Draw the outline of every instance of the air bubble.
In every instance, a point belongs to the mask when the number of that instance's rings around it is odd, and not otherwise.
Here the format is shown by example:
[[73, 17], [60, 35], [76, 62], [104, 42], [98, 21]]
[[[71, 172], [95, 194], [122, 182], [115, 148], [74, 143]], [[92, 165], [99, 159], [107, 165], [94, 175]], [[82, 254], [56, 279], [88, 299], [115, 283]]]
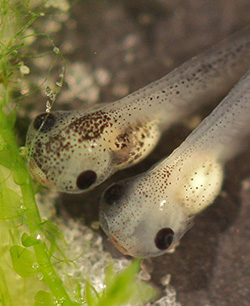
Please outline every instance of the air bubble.
[[139, 272], [139, 278], [145, 281], [149, 281], [151, 278], [151, 276], [147, 271], [143, 270]]
[[56, 82], [56, 86], [61, 87], [62, 87], [62, 82]]
[[52, 108], [50, 101], [47, 100], [46, 103], [46, 113], [50, 113], [51, 111], [51, 106]]
[[20, 73], [23, 74], [29, 74], [30, 72], [30, 71], [29, 67], [25, 65], [21, 65], [19, 69], [20, 69]]
[[53, 50], [54, 53], [59, 54], [60, 53], [60, 49], [58, 47], [54, 47]]
[[165, 286], [169, 285], [171, 279], [171, 275], [169, 274], [165, 275], [163, 278], [162, 276], [161, 283], [164, 287]]

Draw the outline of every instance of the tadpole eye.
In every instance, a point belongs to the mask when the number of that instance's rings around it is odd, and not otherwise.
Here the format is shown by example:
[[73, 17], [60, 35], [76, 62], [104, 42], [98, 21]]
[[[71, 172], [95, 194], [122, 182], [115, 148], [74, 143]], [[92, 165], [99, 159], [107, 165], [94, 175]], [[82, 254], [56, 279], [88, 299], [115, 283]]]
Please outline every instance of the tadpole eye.
[[165, 250], [169, 248], [169, 247], [173, 241], [174, 233], [172, 229], [170, 228], [164, 228], [160, 230], [159, 229], [158, 233], [157, 233], [154, 241], [157, 248], [161, 250]]
[[83, 190], [88, 188], [96, 181], [97, 177], [96, 173], [95, 172], [91, 170], [87, 170], [79, 174], [79, 176], [77, 178], [76, 184], [79, 189]]
[[[56, 117], [52, 114], [43, 113], [43, 114], [38, 115], [34, 121], [33, 125], [36, 131], [37, 130], [38, 130], [41, 132], [47, 132], [51, 130], [55, 124], [56, 122]], [[40, 131], [39, 129], [41, 127]], [[43, 123], [44, 121], [44, 125]]]
[[114, 184], [105, 191], [104, 195], [104, 199], [107, 204], [111, 205], [116, 204], [118, 200], [122, 197], [124, 193], [124, 189], [123, 185], [119, 184]]

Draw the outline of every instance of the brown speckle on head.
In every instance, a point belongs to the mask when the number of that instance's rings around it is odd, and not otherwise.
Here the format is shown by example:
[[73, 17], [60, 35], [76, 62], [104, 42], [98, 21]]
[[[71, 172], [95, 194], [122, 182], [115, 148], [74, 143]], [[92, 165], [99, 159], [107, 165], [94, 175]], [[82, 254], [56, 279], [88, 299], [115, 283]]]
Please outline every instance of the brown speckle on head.
[[70, 130], [78, 135], [80, 140], [90, 140], [99, 138], [100, 136], [103, 132], [106, 127], [110, 126], [111, 122], [110, 123], [111, 117], [106, 114], [106, 113], [101, 111], [97, 111], [97, 112], [92, 113], [81, 117], [72, 122], [67, 128], [66, 130]]

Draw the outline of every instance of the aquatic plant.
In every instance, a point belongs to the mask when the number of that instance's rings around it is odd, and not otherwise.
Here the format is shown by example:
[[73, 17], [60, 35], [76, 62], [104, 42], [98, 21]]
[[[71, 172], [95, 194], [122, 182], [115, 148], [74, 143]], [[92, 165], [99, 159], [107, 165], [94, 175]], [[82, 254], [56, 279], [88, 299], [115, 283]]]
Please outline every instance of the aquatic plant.
[[[37, 187], [30, 176], [25, 160], [25, 150], [20, 150], [15, 129], [17, 115], [22, 109], [22, 101], [39, 89], [33, 86], [25, 87], [29, 83], [33, 72], [27, 63], [31, 57], [49, 55], [56, 60], [60, 60], [62, 72], [59, 76], [60, 80], [52, 91], [47, 87], [49, 99], [46, 107], [51, 108], [60, 89], [64, 78], [64, 66], [60, 50], [46, 32], [39, 32], [36, 26], [36, 22], [46, 22], [47, 16], [59, 10], [61, 14], [70, 7], [67, 2], [37, 1], [2, 0], [0, 6], [0, 155], [0, 304], [5, 306], [14, 305], [96, 305], [123, 305], [131, 303], [134, 305], [146, 302], [155, 295], [155, 291], [147, 284], [138, 279], [137, 275], [140, 268], [140, 261], [135, 261], [130, 264], [126, 261], [126, 268], [119, 272], [110, 255], [103, 262], [104, 279], [102, 288], [96, 289], [91, 281], [91, 274], [84, 274], [84, 270], [76, 264], [78, 258], [69, 258], [66, 250], [70, 248], [70, 243], [77, 243], [77, 235], [82, 234], [82, 239], [89, 237], [90, 232], [84, 227], [88, 234], [83, 235], [83, 227], [75, 224], [70, 237], [65, 238], [64, 233], [60, 228], [67, 228], [67, 224], [62, 224], [62, 220], [57, 220], [54, 215], [51, 221], [41, 216], [35, 196]], [[49, 51], [39, 53], [34, 42], [41, 37], [47, 39]], [[79, 249], [78, 259], [88, 252], [92, 252], [96, 244], [91, 240], [86, 239], [85, 250]], [[45, 78], [46, 80], [55, 64], [53, 60]], [[46, 198], [47, 206], [51, 204], [48, 193]], [[102, 245], [99, 236], [93, 236], [99, 239], [98, 246]], [[90, 272], [94, 264], [89, 265]], [[77, 278], [75, 271], [79, 271]]]

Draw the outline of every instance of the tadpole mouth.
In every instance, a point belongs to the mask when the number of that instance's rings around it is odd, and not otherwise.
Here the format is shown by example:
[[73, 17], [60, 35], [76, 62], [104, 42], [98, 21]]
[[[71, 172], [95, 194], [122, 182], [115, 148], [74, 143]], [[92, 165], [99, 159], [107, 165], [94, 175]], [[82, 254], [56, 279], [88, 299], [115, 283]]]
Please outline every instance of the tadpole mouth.
[[38, 183], [47, 187], [52, 187], [52, 183], [51, 185], [48, 185], [48, 181], [46, 175], [39, 167], [36, 162], [33, 158], [31, 158], [28, 163], [30, 174], [31, 172], [31, 175]]
[[119, 251], [125, 255], [129, 255], [127, 250], [122, 246], [120, 244], [116, 238], [111, 234], [109, 232], [109, 228], [108, 224], [107, 219], [104, 212], [101, 211], [99, 217], [101, 226], [103, 230], [110, 239], [114, 245]]
[[111, 235], [110, 234], [110, 238], [112, 242], [115, 246], [121, 253], [125, 255], [129, 255], [128, 251], [122, 246], [120, 245], [116, 238], [115, 238]]

